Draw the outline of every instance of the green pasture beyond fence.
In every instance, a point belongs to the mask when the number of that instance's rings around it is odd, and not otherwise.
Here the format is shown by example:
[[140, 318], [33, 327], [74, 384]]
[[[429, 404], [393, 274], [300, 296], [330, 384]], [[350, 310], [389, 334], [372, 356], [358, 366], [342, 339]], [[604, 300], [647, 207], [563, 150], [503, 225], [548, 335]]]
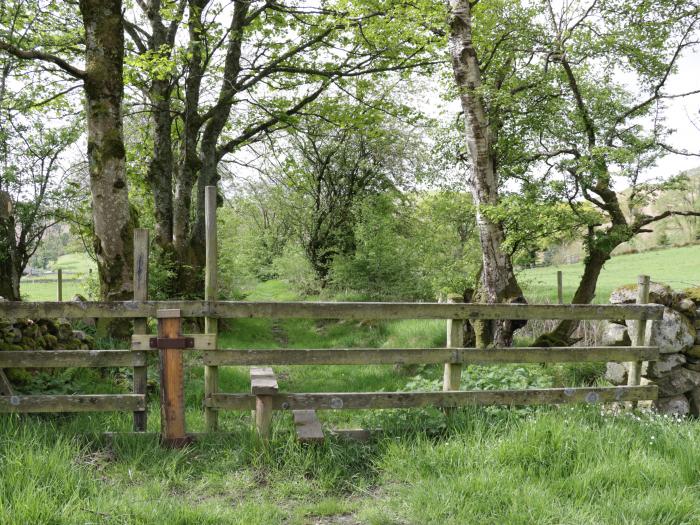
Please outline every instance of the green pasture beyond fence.
[[[134, 300], [125, 302], [0, 302], [0, 318], [66, 318], [70, 319], [125, 318], [133, 320], [134, 332], [129, 349], [101, 350], [10, 351], [0, 352], [0, 368], [133, 367], [133, 393], [94, 395], [20, 395], [0, 396], [0, 412], [132, 411], [135, 432], [146, 432], [147, 352], [159, 352], [160, 371], [161, 437], [169, 446], [188, 442], [184, 416], [184, 352], [201, 351], [205, 368], [204, 412], [207, 432], [216, 430], [219, 410], [256, 410], [256, 425], [262, 437], [266, 438], [273, 411], [410, 408], [427, 406], [446, 407], [499, 404], [510, 405], [622, 402], [657, 399], [656, 385], [639, 386], [640, 362], [658, 359], [658, 348], [644, 345], [645, 322], [661, 319], [663, 306], [647, 304], [617, 305], [577, 305], [338, 302], [242, 302], [217, 300], [216, 189], [206, 188], [206, 252], [205, 297], [203, 301], [148, 301], [149, 230], [137, 229], [134, 235]], [[443, 348], [219, 349], [217, 334], [218, 319], [245, 318], [296, 318], [352, 320], [381, 319], [445, 319], [447, 327], [447, 346]], [[229, 393], [219, 391], [218, 374], [219, 366], [332, 365], [400, 364], [444, 363], [443, 391], [437, 392], [353, 392], [297, 393], [280, 392], [270, 369], [252, 369], [251, 392]], [[461, 348], [463, 320], [521, 319], [638, 320], [632, 347], [506, 348]], [[633, 363], [628, 386], [484, 391], [459, 391], [461, 370], [464, 364], [579, 362], [622, 361]], [[182, 334], [182, 318], [205, 318], [204, 334]], [[639, 303], [646, 302], [648, 279], [640, 283]], [[157, 318], [158, 334], [148, 334], [150, 318]]]

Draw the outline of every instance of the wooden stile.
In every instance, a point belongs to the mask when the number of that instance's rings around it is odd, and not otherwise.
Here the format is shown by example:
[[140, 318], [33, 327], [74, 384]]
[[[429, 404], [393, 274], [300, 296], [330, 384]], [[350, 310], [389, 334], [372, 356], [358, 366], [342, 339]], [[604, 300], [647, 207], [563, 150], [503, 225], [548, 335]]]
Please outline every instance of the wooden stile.
[[298, 440], [303, 443], [322, 443], [324, 440], [324, 435], [322, 427], [317, 417], [315, 410], [293, 410], [293, 417], [296, 430]]
[[[134, 301], [144, 301], [148, 299], [148, 276], [149, 254], [149, 231], [145, 229], [134, 229]], [[147, 362], [133, 368], [133, 393], [146, 396], [147, 391]], [[143, 411], [133, 412], [133, 431], [147, 431], [147, 410], [145, 406]], [[148, 338], [148, 318], [135, 318], [134, 323], [134, 334], [140, 334]], [[132, 344], [132, 350], [140, 350]]]
[[[167, 446], [178, 447], [189, 443], [185, 429], [184, 378], [184, 368], [183, 353], [182, 349], [168, 348], [159, 351], [160, 362], [161, 426], [162, 442]], [[181, 327], [182, 321], [179, 310], [160, 310], [158, 314], [158, 338], [179, 338], [181, 334]]]
[[[206, 251], [205, 274], [205, 302], [215, 302], [218, 298], [218, 288], [217, 261], [218, 257], [216, 212], [217, 204], [217, 190], [215, 186], [206, 186], [205, 191], [205, 231]], [[205, 365], [204, 376], [205, 399], [218, 391], [218, 366]], [[216, 410], [205, 406], [205, 426], [208, 431], [215, 431], [218, 427], [218, 414]], [[216, 317], [206, 316], [205, 321], [205, 332], [209, 335], [214, 335], [214, 348], [217, 344], [218, 322]]]
[[[278, 386], [276, 376], [271, 368], [266, 367], [264, 368], [251, 368], [250, 372], [251, 382], [251, 392], [255, 397], [255, 418], [256, 428], [259, 435], [265, 441], [269, 440], [273, 413], [273, 397], [278, 391]], [[219, 394], [214, 394], [207, 399], [209, 399]]]

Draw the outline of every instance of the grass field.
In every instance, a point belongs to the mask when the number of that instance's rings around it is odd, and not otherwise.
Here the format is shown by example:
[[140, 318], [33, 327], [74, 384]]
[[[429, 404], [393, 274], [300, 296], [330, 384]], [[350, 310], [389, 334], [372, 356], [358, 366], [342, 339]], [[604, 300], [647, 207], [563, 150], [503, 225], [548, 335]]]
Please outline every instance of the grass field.
[[[600, 303], [608, 302], [611, 291], [624, 284], [635, 283], [638, 275], [646, 274], [651, 276], [652, 281], [667, 283], [673, 288], [680, 290], [692, 286], [700, 286], [700, 245], [672, 248], [635, 254], [616, 256], [607, 262], [599, 278], [595, 302]], [[557, 287], [556, 272], [560, 269], [563, 273], [564, 297], [565, 302], [570, 301], [583, 271], [583, 263], [544, 267], [525, 270], [519, 273], [518, 278], [528, 298], [532, 302], [543, 299], [555, 301], [557, 297]]]
[[[73, 253], [60, 256], [49, 268], [52, 274], [24, 277], [21, 282], [20, 292], [25, 301], [49, 301], [56, 300], [57, 295], [56, 272], [60, 268], [64, 271], [63, 293], [64, 300], [69, 300], [77, 294], [85, 295], [83, 282], [77, 282], [76, 279], [83, 279], [91, 269], [96, 272], [96, 263], [84, 253]], [[53, 282], [35, 282], [38, 280], [53, 280]]]
[[[320, 446], [302, 446], [295, 441], [290, 414], [276, 413], [271, 443], [266, 448], [255, 439], [249, 412], [221, 412], [220, 425], [227, 434], [213, 435], [181, 451], [161, 449], [153, 438], [128, 436], [105, 440], [102, 430], [130, 431], [130, 416], [122, 414], [50, 416], [0, 416], [0, 524], [50, 523], [151, 524], [340, 525], [507, 524], [700, 524], [700, 440], [700, 423], [667, 419], [643, 414], [603, 414], [598, 407], [549, 407], [518, 409], [492, 407], [484, 409], [461, 409], [446, 413], [435, 409], [320, 412], [324, 426], [381, 428], [385, 431], [366, 444], [329, 439]], [[445, 345], [444, 322], [329, 323], [308, 321], [240, 319], [226, 325], [221, 340], [226, 347], [436, 346]], [[441, 366], [430, 366], [408, 371], [388, 366], [276, 367], [283, 391], [354, 391], [440, 388]], [[518, 388], [582, 384], [594, 381], [601, 368], [528, 366], [467, 367], [463, 375], [464, 388]], [[118, 370], [106, 379], [96, 370], [68, 371], [52, 381], [53, 392], [91, 392], [128, 389], [128, 370]], [[202, 431], [203, 370], [194, 356], [186, 372], [187, 425], [190, 431]], [[221, 367], [221, 391], [248, 391], [247, 367]], [[249, 300], [293, 300], [295, 296], [283, 282], [271, 281], [258, 286]], [[150, 402], [149, 431], [159, 430], [159, 406], [154, 398]], [[148, 375], [156, 377], [155, 364]]]

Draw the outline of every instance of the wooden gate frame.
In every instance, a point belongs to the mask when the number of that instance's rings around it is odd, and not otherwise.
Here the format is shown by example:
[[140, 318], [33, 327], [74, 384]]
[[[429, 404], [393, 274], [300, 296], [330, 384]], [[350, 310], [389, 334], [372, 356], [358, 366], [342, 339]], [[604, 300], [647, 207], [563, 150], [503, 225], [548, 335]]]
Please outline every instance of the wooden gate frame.
[[[181, 318], [204, 317], [206, 334], [191, 334], [191, 348], [161, 348], [161, 435], [166, 444], [177, 445], [187, 442], [184, 420], [182, 353], [190, 349], [202, 352], [205, 369], [205, 430], [216, 431], [219, 410], [250, 410], [259, 407], [256, 419], [260, 435], [268, 437], [272, 410], [384, 409], [432, 406], [441, 407], [500, 404], [511, 405], [622, 402], [657, 399], [659, 389], [654, 385], [639, 386], [639, 363], [659, 359], [659, 348], [644, 345], [646, 322], [662, 319], [663, 305], [643, 304], [648, 301], [649, 277], [640, 277], [638, 303], [629, 305], [497, 304], [356, 302], [249, 302], [217, 300], [216, 187], [206, 187], [206, 247], [205, 297], [203, 301], [148, 301], [148, 230], [134, 230], [134, 301], [115, 302], [0, 302], [0, 318], [130, 318], [135, 322], [130, 350], [36, 350], [0, 352], [0, 368], [73, 367], [133, 367], [133, 394], [0, 396], [0, 412], [133, 411], [134, 431], [145, 432], [147, 425], [146, 387], [147, 383], [147, 352], [153, 351], [147, 319], [158, 318], [159, 338], [180, 338]], [[350, 320], [443, 319], [447, 321], [447, 348], [218, 349], [217, 320], [237, 318], [290, 318]], [[444, 363], [443, 392], [384, 392], [282, 393], [276, 388], [242, 393], [219, 393], [218, 366], [425, 364]], [[637, 320], [637, 326], [631, 347], [487, 348], [463, 348], [459, 346], [463, 320], [495, 320], [499, 319]], [[588, 362], [595, 361], [631, 361], [628, 386], [487, 391], [459, 391], [461, 370], [465, 364]]]

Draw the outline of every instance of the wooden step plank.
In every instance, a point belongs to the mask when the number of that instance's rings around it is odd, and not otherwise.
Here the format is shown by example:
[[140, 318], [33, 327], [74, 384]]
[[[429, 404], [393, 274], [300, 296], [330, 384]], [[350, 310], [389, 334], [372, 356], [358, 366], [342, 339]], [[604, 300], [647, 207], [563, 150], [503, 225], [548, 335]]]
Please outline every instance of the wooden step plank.
[[271, 367], [262, 367], [258, 368], [250, 368], [251, 386], [251, 393], [255, 395], [260, 395], [267, 396], [276, 394], [278, 391], [278, 385], [276, 376]]
[[[549, 404], [591, 403], [651, 400], [658, 399], [658, 389], [656, 385], [636, 386], [534, 389], [520, 390], [421, 392], [380, 392], [276, 394], [273, 398], [273, 408], [277, 410], [378, 409], [423, 407], [429, 406], [440, 407], [450, 407], [472, 405], [526, 405]], [[215, 394], [205, 400], [206, 406], [222, 409], [242, 410], [254, 408], [255, 396], [244, 394], [221, 394]]]
[[324, 433], [316, 414], [316, 410], [294, 410], [293, 413], [294, 422], [296, 429], [298, 440], [303, 443], [319, 443], [324, 441]]
[[108, 411], [145, 411], [145, 395], [131, 394], [102, 394], [100, 395], [28, 395], [0, 396], [0, 412], [25, 413], [56, 412], [85, 412]]
[[268, 364], [272, 365], [333, 364], [358, 365], [377, 364], [413, 364], [450, 363], [480, 364], [503, 363], [581, 362], [634, 361], [646, 361], [659, 359], [658, 347], [614, 347], [557, 347], [501, 348], [486, 349], [466, 348], [415, 348], [403, 349], [399, 348], [387, 349], [366, 348], [314, 349], [261, 349], [221, 350], [204, 352], [203, 357], [204, 364], [210, 366], [237, 365], [255, 365]]

